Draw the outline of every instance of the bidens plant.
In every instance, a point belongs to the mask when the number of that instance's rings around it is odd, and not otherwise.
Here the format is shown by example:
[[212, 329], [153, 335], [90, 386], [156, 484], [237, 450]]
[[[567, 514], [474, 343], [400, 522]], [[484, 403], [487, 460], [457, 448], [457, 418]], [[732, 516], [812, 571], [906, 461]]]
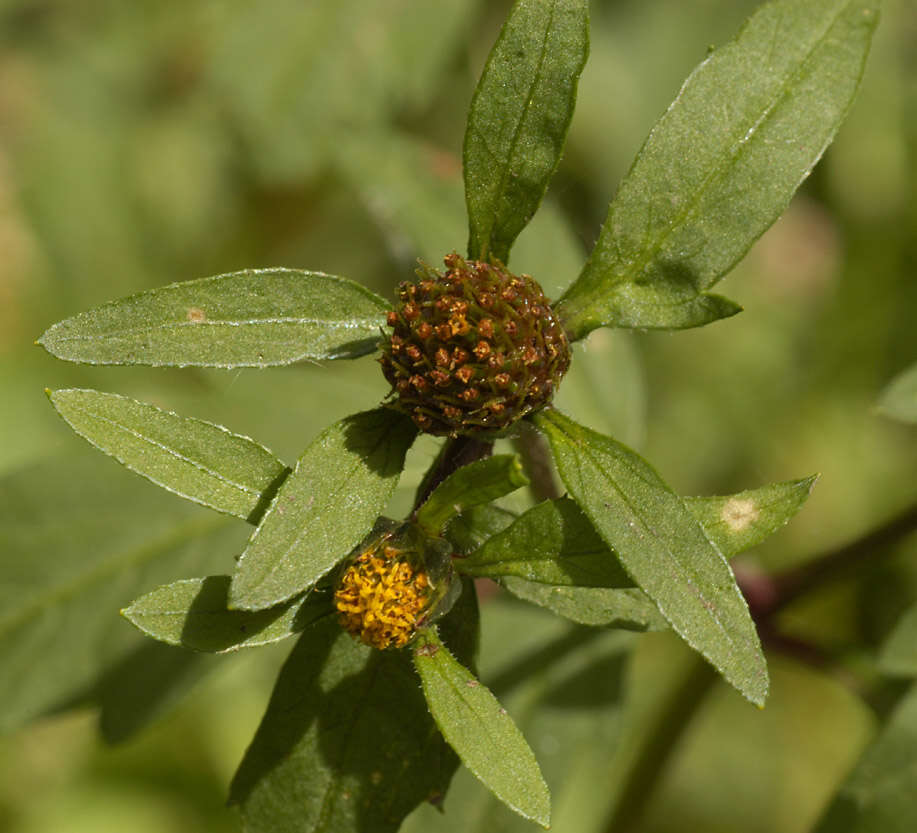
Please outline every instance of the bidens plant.
[[[586, 0], [518, 0], [493, 47], [469, 109], [463, 169], [470, 230], [467, 258], [444, 253], [445, 271], [422, 264], [417, 281], [401, 283], [397, 307], [345, 278], [291, 269], [253, 270], [171, 285], [95, 308], [49, 328], [40, 343], [59, 358], [89, 363], [237, 368], [359, 357], [381, 348], [381, 366], [393, 390], [382, 405], [333, 424], [308, 445], [292, 470], [261, 445], [228, 430], [116, 395], [81, 389], [50, 392], [52, 404], [77, 432], [133, 470], [183, 497], [249, 521], [256, 528], [230, 575], [179, 581], [154, 590], [122, 611], [134, 625], [158, 640], [198, 650], [229, 651], [301, 635], [277, 682], [269, 708], [231, 787], [247, 830], [395, 830], [418, 802], [441, 800], [459, 760], [507, 805], [544, 826], [550, 822], [549, 794], [534, 756], [509, 715], [473, 674], [478, 633], [475, 578], [494, 578], [514, 594], [581, 623], [638, 630], [672, 628], [753, 703], [765, 703], [768, 670], [754, 623], [726, 559], [779, 529], [805, 501], [812, 479], [776, 484], [730, 497], [682, 499], [636, 452], [562, 414], [550, 403], [571, 361], [570, 345], [598, 327], [681, 328], [703, 325], [740, 311], [737, 304], [708, 292], [777, 217], [833, 137], [854, 96], [877, 17], [875, 3], [843, 0], [776, 0], [761, 7], [734, 41], [699, 65], [655, 127], [621, 185], [587, 263], [555, 304], [547, 299], [534, 278], [509, 271], [512, 243], [539, 206], [561, 154], [589, 41]], [[567, 496], [553, 495], [517, 515], [491, 504], [529, 482], [517, 455], [490, 455], [494, 438], [516, 435], [522, 421], [544, 436]], [[418, 430], [446, 438], [407, 520], [382, 518]]]

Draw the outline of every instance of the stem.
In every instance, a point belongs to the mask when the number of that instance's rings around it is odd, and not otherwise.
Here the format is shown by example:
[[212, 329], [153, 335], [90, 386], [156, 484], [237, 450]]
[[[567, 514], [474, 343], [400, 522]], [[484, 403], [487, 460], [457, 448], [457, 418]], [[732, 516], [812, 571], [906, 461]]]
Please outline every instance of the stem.
[[487, 457], [493, 452], [493, 441], [483, 441], [463, 436], [458, 436], [447, 440], [433, 464], [422, 480], [415, 497], [414, 512], [423, 504], [437, 486], [458, 469], [468, 464]]
[[659, 782], [682, 736], [717, 679], [716, 670], [700, 657], [693, 655], [688, 660], [689, 664], [679, 679], [670, 685], [662, 701], [656, 708], [652, 723], [641, 735], [638, 748], [620, 783], [617, 799], [606, 825], [606, 833], [630, 833], [639, 829], [640, 821]]
[[524, 420], [520, 423], [522, 432], [512, 442], [522, 458], [523, 469], [530, 482], [529, 489], [536, 501], [559, 498], [562, 493], [555, 478], [549, 449], [546, 439], [528, 422]]
[[768, 619], [796, 599], [827, 582], [841, 577], [866, 559], [876, 556], [879, 552], [886, 549], [903, 537], [917, 529], [917, 506], [916, 504], [858, 539], [838, 549], [827, 552], [803, 564], [772, 577], [772, 596], [770, 602], [755, 611], [760, 619]]

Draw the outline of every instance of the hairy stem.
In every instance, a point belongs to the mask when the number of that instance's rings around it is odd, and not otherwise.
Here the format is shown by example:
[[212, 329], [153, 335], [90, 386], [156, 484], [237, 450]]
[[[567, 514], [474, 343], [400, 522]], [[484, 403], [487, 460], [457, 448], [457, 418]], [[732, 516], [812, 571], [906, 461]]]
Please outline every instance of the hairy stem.
[[483, 441], [463, 436], [447, 439], [430, 469], [426, 473], [419, 486], [415, 497], [414, 512], [423, 504], [437, 486], [458, 469], [473, 462], [490, 456], [493, 449], [493, 441]]
[[549, 447], [544, 437], [528, 422], [523, 420], [520, 424], [521, 432], [512, 442], [522, 458], [524, 471], [530, 482], [529, 488], [536, 501], [559, 498], [562, 494], [554, 474]]

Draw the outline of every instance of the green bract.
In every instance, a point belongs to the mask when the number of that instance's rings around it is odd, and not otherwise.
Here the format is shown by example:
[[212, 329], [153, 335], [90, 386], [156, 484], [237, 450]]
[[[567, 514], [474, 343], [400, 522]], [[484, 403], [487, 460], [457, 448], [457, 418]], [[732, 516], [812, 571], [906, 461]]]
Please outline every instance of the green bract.
[[[760, 7], [735, 40], [702, 62], [654, 128], [620, 187], [584, 268], [553, 305], [537, 285], [559, 287], [563, 276], [515, 276], [506, 269], [515, 240], [534, 215], [559, 164], [589, 46], [586, 0], [517, 0], [484, 67], [468, 115], [463, 171], [469, 228], [468, 261], [447, 249], [445, 276], [425, 266], [394, 307], [353, 281], [317, 272], [286, 269], [252, 270], [177, 283], [106, 304], [55, 324], [39, 341], [54, 356], [80, 363], [239, 368], [358, 357], [377, 350], [394, 394], [381, 405], [335, 422], [309, 441], [292, 470], [257, 442], [213, 423], [185, 417], [120, 395], [70, 388], [49, 393], [53, 405], [78, 434], [128, 468], [175, 494], [256, 526], [244, 545], [222, 519], [175, 506], [168, 528], [143, 528], [132, 485], [109, 487], [107, 471], [89, 473], [118, 515], [105, 530], [83, 517], [74, 488], [44, 494], [27, 476], [13, 486], [19, 501], [53, 500], [77, 519], [71, 536], [49, 526], [13, 592], [0, 589], [0, 657], [4, 658], [0, 723], [11, 727], [81, 693], [29, 668], [35, 645], [52, 653], [84, 648], [84, 667], [72, 685], [87, 686], [110, 664], [135, 659], [133, 641], [105, 640], [106, 611], [119, 609], [139, 630], [164, 644], [217, 654], [299, 636], [230, 791], [248, 833], [394, 833], [419, 802], [441, 801], [460, 758], [500, 801], [522, 816], [547, 827], [551, 817], [549, 790], [534, 754], [509, 714], [474, 674], [479, 633], [475, 578], [493, 578], [513, 595], [586, 626], [632, 630], [673, 630], [751, 702], [764, 704], [769, 674], [752, 614], [727, 559], [777, 531], [806, 501], [813, 479], [776, 484], [726, 497], [682, 499], [636, 451], [561, 414], [551, 400], [572, 356], [568, 345], [600, 327], [679, 329], [706, 324], [740, 311], [737, 304], [708, 292], [779, 215], [838, 129], [857, 89], [877, 16], [876, 3], [844, 0], [775, 0]], [[373, 617], [407, 584], [388, 580], [387, 539], [368, 536], [386, 511], [419, 430], [447, 438], [421, 486], [411, 515], [395, 526], [434, 543], [459, 599], [435, 626], [419, 615], [410, 636], [375, 652], [342, 631], [332, 602], [345, 558], [366, 556], [348, 599], [374, 593], [359, 615]], [[416, 148], [406, 139], [378, 161], [341, 151], [344, 175], [368, 193], [410, 172]], [[912, 376], [906, 376], [886, 395], [885, 410], [913, 418]], [[899, 636], [886, 645], [883, 662], [892, 673], [914, 673]], [[150, 564], [145, 580], [108, 592], [119, 566]], [[53, 640], [35, 613], [51, 604], [70, 624]], [[420, 206], [396, 204], [389, 208], [411, 234], [424, 223]], [[0, 537], [18, 536], [16, 503], [3, 499]], [[606, 634], [595, 642], [618, 666], [627, 637]], [[497, 434], [517, 440], [526, 457], [490, 454]], [[544, 442], [568, 495], [552, 494], [550, 461], [531, 451]], [[541, 502], [492, 505], [529, 484]], [[578, 663], [589, 638], [574, 630], [569, 662]], [[865, 769], [854, 774], [850, 788], [873, 789]], [[150, 684], [148, 712], [166, 695]], [[236, 554], [232, 575], [215, 559]], [[895, 745], [885, 738], [874, 754], [892, 754]], [[144, 721], [127, 716], [112, 734]], [[281, 170], [296, 161], [280, 157], [269, 162]], [[907, 703], [896, 719], [913, 724]], [[465, 230], [452, 228], [452, 247]]]

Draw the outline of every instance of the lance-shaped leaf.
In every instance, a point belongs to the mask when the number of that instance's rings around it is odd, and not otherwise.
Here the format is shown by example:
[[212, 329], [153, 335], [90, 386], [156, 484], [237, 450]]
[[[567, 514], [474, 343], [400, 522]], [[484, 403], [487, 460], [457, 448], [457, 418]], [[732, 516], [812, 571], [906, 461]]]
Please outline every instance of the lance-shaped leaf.
[[893, 379], [882, 393], [878, 406], [879, 410], [884, 414], [895, 419], [910, 423], [917, 423], [917, 365], [914, 365], [901, 373]]
[[245, 833], [333, 833], [358, 830], [362, 833], [395, 833], [409, 811], [424, 800], [441, 800], [458, 761], [440, 735], [427, 709], [406, 651], [375, 651], [355, 641], [332, 620], [324, 620], [305, 630], [278, 677], [267, 711], [232, 783], [229, 802], [239, 805]]
[[577, 83], [588, 53], [588, 3], [584, 0], [517, 0], [487, 61], [470, 106], [464, 145], [464, 179], [470, 229], [469, 256], [476, 259], [494, 258], [506, 263], [513, 241], [535, 213], [560, 158], [575, 102]]
[[454, 516], [472, 507], [491, 502], [527, 485], [529, 481], [523, 472], [520, 458], [516, 455], [496, 455], [461, 467], [442, 482], [419, 509], [416, 516], [416, 522], [434, 534], [438, 534]]
[[178, 415], [120, 395], [82, 389], [66, 389], [48, 393], [50, 401], [72, 428], [96, 447], [154, 483], [182, 497], [238, 517], [255, 521], [270, 499], [279, 481], [289, 469], [264, 447], [247, 437], [233, 433], [219, 425]]
[[379, 408], [343, 419], [322, 432], [303, 453], [294, 470], [283, 483], [240, 558], [231, 585], [230, 606], [237, 609], [256, 610], [270, 608], [313, 586], [358, 544], [385, 508], [403, 468], [405, 455], [417, 432], [409, 418], [389, 408]]
[[428, 628], [421, 631], [412, 653], [430, 711], [444, 737], [471, 772], [508, 806], [521, 815], [547, 827], [550, 819], [550, 796], [533, 753], [515, 724], [490, 691], [453, 657], [434, 630]]
[[705, 291], [729, 271], [785, 208], [797, 187], [809, 174], [844, 119], [856, 91], [878, 15], [876, 0], [774, 0], [756, 11], [735, 40], [699, 65], [653, 130], [618, 191], [594, 249], [581, 274], [559, 302], [558, 312], [574, 339], [602, 325], [669, 328], [697, 326], [740, 310], [732, 303]]
[[508, 576], [499, 581], [514, 596], [545, 608], [564, 618], [583, 625], [618, 628], [639, 631], [653, 630], [667, 630], [669, 625], [654, 603], [643, 591], [636, 588], [618, 588], [553, 586], [516, 577]]
[[168, 285], [106, 304], [55, 324], [42, 335], [38, 342], [57, 358], [92, 364], [217, 367], [222, 368], [282, 366], [305, 360], [355, 358], [374, 351], [389, 305], [367, 289], [349, 280], [321, 273], [279, 268], [244, 271]]
[[568, 490], [639, 587], [645, 591], [679, 635], [703, 655], [749, 700], [762, 705], [767, 693], [768, 679], [766, 664], [751, 615], [726, 560], [706, 536], [698, 521], [651, 467], [634, 452], [611, 439], [578, 425], [553, 409], [540, 412], [534, 419], [549, 439], [558, 471]]
[[477, 577], [513, 576], [543, 584], [589, 587], [631, 587], [633, 583], [621, 567], [615, 556], [574, 501], [563, 498], [543, 502], [524, 513], [505, 530], [493, 536], [467, 558], [456, 561], [456, 566], [462, 573]]
[[204, 652], [223, 653], [279, 641], [304, 630], [307, 625], [332, 610], [328, 594], [315, 591], [304, 598], [298, 597], [268, 610], [250, 611], [230, 610], [227, 605], [231, 577], [222, 575], [182, 580], [164, 585], [135, 600], [121, 612], [123, 616], [145, 634], [164, 643]]
[[806, 478], [772, 484], [727, 496], [703, 497], [692, 497], [684, 499], [686, 506], [697, 519], [708, 537], [725, 557], [729, 558], [760, 543], [784, 526], [801, 508], [808, 498], [818, 475]]

